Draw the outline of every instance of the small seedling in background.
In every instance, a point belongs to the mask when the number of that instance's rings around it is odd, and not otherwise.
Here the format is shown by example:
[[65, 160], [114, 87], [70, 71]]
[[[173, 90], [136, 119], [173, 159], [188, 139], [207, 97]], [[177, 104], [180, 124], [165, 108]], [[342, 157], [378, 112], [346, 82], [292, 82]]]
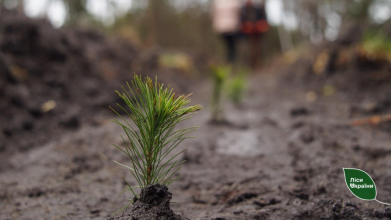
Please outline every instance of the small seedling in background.
[[248, 70], [242, 68], [231, 78], [228, 84], [228, 94], [233, 103], [237, 105], [240, 105], [243, 99], [245, 91], [246, 91], [247, 87], [247, 78]]
[[[184, 151], [184, 150], [170, 157], [170, 154], [182, 141], [190, 137], [185, 135], [198, 129], [196, 126], [174, 131], [177, 124], [183, 121], [191, 118], [191, 114], [196, 111], [201, 110], [203, 106], [197, 105], [186, 107], [190, 102], [189, 95], [175, 95], [172, 89], [157, 82], [157, 77], [154, 83], [150, 77], [143, 79], [136, 75], [131, 83], [133, 89], [127, 82], [128, 90], [123, 87], [123, 93], [116, 91], [120, 97], [124, 100], [131, 113], [119, 104], [117, 104], [130, 118], [134, 125], [132, 125], [116, 111], [110, 107], [122, 120], [123, 122], [113, 119], [112, 121], [120, 125], [123, 129], [128, 139], [126, 142], [121, 134], [125, 147], [124, 148], [114, 145], [129, 157], [132, 163], [131, 167], [125, 165], [115, 161], [118, 164], [128, 169], [137, 181], [138, 186], [131, 186], [124, 178], [127, 188], [122, 192], [131, 191], [137, 199], [138, 195], [134, 189], [139, 187], [143, 190], [146, 186], [154, 184], [168, 185], [177, 180], [181, 176], [176, 174], [184, 161], [179, 161], [175, 158]], [[123, 208], [127, 208], [132, 202]]]
[[215, 66], [217, 67], [212, 67], [211, 71], [212, 75], [213, 85], [212, 106], [212, 117], [211, 121], [214, 122], [219, 122], [224, 121], [223, 114], [221, 106], [222, 92], [223, 87], [231, 71], [231, 67], [229, 66]]
[[389, 54], [391, 53], [391, 37], [385, 33], [381, 30], [369, 30], [365, 35], [363, 40], [361, 44], [363, 49], [370, 55], [373, 57], [384, 57], [391, 60], [391, 58], [389, 58]]

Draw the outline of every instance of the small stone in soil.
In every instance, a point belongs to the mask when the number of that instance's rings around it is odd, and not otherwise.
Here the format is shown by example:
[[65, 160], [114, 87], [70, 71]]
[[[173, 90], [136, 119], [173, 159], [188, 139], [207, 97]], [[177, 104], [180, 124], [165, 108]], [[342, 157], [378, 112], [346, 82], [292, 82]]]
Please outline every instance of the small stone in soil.
[[232, 198], [228, 200], [228, 204], [231, 205], [239, 203], [249, 199], [259, 196], [257, 195], [259, 194], [250, 192], [247, 192], [243, 193]]

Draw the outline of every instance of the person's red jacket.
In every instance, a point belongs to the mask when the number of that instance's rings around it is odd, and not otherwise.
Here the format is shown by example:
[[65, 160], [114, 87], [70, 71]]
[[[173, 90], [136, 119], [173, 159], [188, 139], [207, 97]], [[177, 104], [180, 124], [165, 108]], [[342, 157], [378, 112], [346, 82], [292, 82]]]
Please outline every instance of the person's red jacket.
[[258, 20], [258, 21], [254, 23], [252, 22], [243, 22], [241, 26], [241, 31], [245, 34], [255, 34], [264, 33], [268, 31], [269, 30], [269, 26], [267, 21], [263, 19], [262, 20]]

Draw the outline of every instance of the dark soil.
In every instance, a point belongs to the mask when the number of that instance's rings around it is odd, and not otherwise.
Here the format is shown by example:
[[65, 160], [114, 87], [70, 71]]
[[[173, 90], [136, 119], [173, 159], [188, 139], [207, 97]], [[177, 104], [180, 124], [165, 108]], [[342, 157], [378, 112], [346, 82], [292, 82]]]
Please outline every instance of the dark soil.
[[[178, 128], [196, 125], [202, 126], [194, 135], [198, 138], [186, 140], [177, 150], [189, 148], [179, 159], [187, 160], [180, 171], [182, 177], [170, 186], [174, 203], [170, 205], [175, 214], [169, 211], [167, 204], [171, 198], [166, 188], [159, 191], [166, 195], [153, 200], [141, 199], [122, 216], [134, 216], [150, 207], [155, 201], [160, 209], [173, 216], [180, 215], [192, 219], [246, 219], [391, 219], [391, 209], [374, 201], [363, 201], [356, 198], [346, 187], [342, 167], [352, 167], [364, 170], [371, 175], [376, 184], [378, 200], [391, 203], [391, 127], [388, 123], [366, 126], [351, 126], [351, 120], [376, 114], [390, 113], [389, 82], [364, 73], [383, 73], [386, 80], [387, 64], [373, 71], [354, 65], [345, 69], [336, 67], [331, 73], [313, 73], [311, 60], [300, 61], [283, 69], [283, 74], [276, 74], [277, 70], [270, 69], [251, 76], [249, 90], [240, 107], [224, 102], [224, 112], [229, 124], [211, 124], [209, 110], [211, 83], [205, 79], [196, 80], [168, 70], [152, 69], [153, 59], [147, 59], [130, 45], [91, 31], [68, 29], [55, 30], [44, 21], [35, 21], [2, 12], [0, 22], [0, 69], [3, 73], [0, 77], [1, 114], [0, 155], [0, 219], [98, 219], [115, 218], [113, 212], [125, 206], [132, 193], [119, 194], [126, 187], [121, 178], [125, 178], [132, 185], [138, 185], [127, 170], [115, 164], [113, 160], [129, 165], [129, 159], [110, 143], [121, 145], [122, 128], [109, 121], [113, 116], [106, 107], [116, 101], [114, 90], [127, 79], [141, 66], [140, 73], [160, 76], [163, 81], [171, 83], [179, 93], [193, 92], [192, 103], [202, 104], [205, 108], [188, 121], [182, 123]], [[51, 111], [42, 112], [41, 107], [47, 100], [55, 100], [57, 104]], [[332, 94], [323, 94], [322, 88], [326, 83], [335, 87]], [[111, 64], [108, 72], [102, 72], [106, 58]], [[316, 99], [307, 100], [310, 90], [318, 95]], [[29, 33], [17, 29], [25, 25]]]
[[159, 73], [165, 73], [159, 80], [163, 82], [170, 83], [180, 92], [187, 88], [177, 86], [176, 82], [181, 82], [186, 76], [176, 74], [177, 81], [168, 80], [174, 75], [158, 68], [158, 53], [154, 50], [142, 52], [136, 47], [124, 39], [113, 37], [108, 37], [98, 31], [72, 28], [54, 29], [47, 20], [33, 20], [15, 11], [10, 11], [0, 8], [0, 112], [0, 152], [0, 170], [7, 168], [6, 160], [1, 158], [19, 151], [27, 151], [47, 143], [51, 140], [56, 140], [68, 132], [75, 132], [84, 125], [98, 126], [102, 120], [102, 116], [112, 115], [108, 106], [114, 106], [121, 100], [113, 90], [120, 90], [122, 85], [133, 78], [134, 73], [154, 76]]
[[141, 190], [140, 198], [134, 198], [133, 200], [134, 204], [119, 216], [112, 218], [107, 219], [109, 220], [171, 220], [184, 220], [188, 219], [175, 214], [170, 207], [170, 202], [172, 198], [172, 194], [168, 190], [167, 186], [156, 184], [154, 185], [150, 185]]
[[[60, 137], [65, 131], [79, 129], [82, 123], [97, 123], [93, 119], [94, 115], [108, 112], [107, 106], [115, 104], [117, 97], [112, 91], [120, 87], [119, 80], [124, 81], [131, 77], [130, 71], [134, 68], [134, 62], [137, 58], [137, 51], [135, 47], [121, 39], [110, 39], [98, 32], [90, 30], [68, 29], [55, 30], [46, 20], [32, 20], [14, 11], [1, 10], [0, 29], [0, 69], [2, 73], [0, 77], [0, 97], [2, 101], [0, 105], [1, 114], [0, 139], [4, 140], [4, 150], [14, 152], [20, 150], [26, 151], [45, 143], [50, 137], [54, 139]], [[55, 105], [50, 109], [45, 109], [43, 104], [49, 101], [54, 101]]]

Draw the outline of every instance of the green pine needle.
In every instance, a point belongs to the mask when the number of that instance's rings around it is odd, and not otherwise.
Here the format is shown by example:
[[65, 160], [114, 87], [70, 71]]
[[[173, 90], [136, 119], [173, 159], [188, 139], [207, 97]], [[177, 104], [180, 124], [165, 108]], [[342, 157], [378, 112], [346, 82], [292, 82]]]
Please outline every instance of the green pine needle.
[[[132, 163], [131, 167], [115, 161], [114, 162], [124, 167], [130, 171], [138, 183], [138, 187], [142, 189], [148, 185], [159, 183], [165, 185], [169, 185], [179, 178], [176, 174], [184, 161], [179, 161], [175, 159], [182, 151], [168, 158], [169, 154], [184, 140], [190, 138], [185, 135], [198, 129], [198, 127], [191, 127], [175, 131], [175, 128], [178, 123], [191, 118], [191, 114], [203, 108], [199, 105], [186, 107], [190, 102], [189, 95], [175, 95], [172, 89], [157, 82], [157, 76], [154, 83], [148, 76], [144, 80], [139, 76], [135, 75], [134, 79], [131, 83], [132, 87], [127, 83], [128, 90], [123, 87], [123, 93], [116, 91], [119, 96], [123, 99], [128, 108], [125, 108], [117, 104], [129, 117], [134, 124], [133, 126], [115, 110], [110, 107], [121, 119], [121, 122], [116, 119], [111, 120], [120, 125], [125, 132], [128, 142], [121, 136], [125, 144], [124, 148], [114, 145], [129, 157]], [[132, 187], [124, 180], [127, 184], [127, 188], [124, 192], [129, 190], [137, 197]]]

